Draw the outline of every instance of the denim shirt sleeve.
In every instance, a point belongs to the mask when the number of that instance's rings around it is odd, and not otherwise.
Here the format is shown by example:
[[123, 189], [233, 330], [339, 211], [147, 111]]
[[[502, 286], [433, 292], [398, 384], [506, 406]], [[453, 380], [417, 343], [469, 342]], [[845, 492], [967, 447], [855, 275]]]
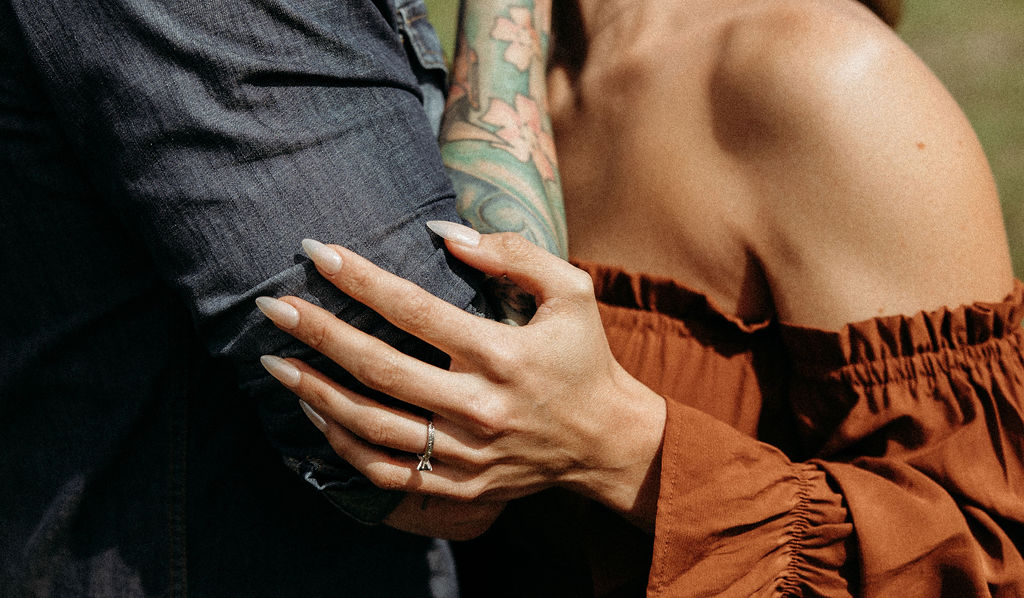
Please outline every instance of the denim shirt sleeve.
[[253, 306], [256, 296], [293, 294], [322, 305], [356, 326], [425, 359], [443, 363], [445, 356], [400, 332], [323, 281], [298, 250], [302, 238], [341, 243], [459, 307], [471, 309], [476, 297], [471, 274], [450, 262], [422, 225], [428, 219], [456, 219], [453, 197], [423, 105], [422, 77], [411, 68], [398, 27], [404, 17], [383, 0], [224, 0], [208, 3], [144, 0], [22, 0], [13, 4], [45, 89], [59, 115], [80, 163], [104, 203], [144, 245], [158, 275], [188, 308], [209, 353], [236, 370], [240, 385], [253, 395], [270, 438], [289, 466], [346, 512], [365, 523], [382, 520], [400, 497], [376, 489], [340, 460], [299, 411], [295, 397], [271, 380], [257, 363], [261, 354], [298, 356], [336, 376], [345, 377], [268, 323]]

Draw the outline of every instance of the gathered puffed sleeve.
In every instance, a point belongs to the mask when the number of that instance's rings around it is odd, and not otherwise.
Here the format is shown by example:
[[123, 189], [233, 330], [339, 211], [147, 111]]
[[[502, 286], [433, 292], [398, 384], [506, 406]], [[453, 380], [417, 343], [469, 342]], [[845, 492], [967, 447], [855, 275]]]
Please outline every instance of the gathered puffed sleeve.
[[782, 325], [781, 332], [792, 368], [785, 389], [806, 459], [794, 460], [772, 445], [754, 439], [702, 411], [669, 399], [649, 596], [1003, 596], [1024, 596], [1024, 358], [1021, 353], [1024, 286], [1019, 281], [1004, 302], [936, 310], [911, 316], [884, 317], [849, 325], [837, 333]]

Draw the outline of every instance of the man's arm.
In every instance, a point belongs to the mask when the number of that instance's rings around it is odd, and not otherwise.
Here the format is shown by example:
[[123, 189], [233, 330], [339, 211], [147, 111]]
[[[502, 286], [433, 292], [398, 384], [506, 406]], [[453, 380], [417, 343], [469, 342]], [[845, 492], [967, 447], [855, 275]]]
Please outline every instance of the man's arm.
[[[458, 194], [458, 213], [480, 232], [515, 231], [562, 258], [567, 256], [565, 217], [547, 103], [545, 74], [550, 38], [551, 0], [508, 0], [492, 1], [468, 0], [461, 4], [457, 53], [439, 142], [447, 171]], [[388, 525], [414, 533], [458, 539], [474, 538], [488, 528], [504, 507], [504, 502], [461, 502], [409, 494], [385, 520]], [[487, 280], [487, 288], [505, 322], [525, 325], [536, 308], [532, 298], [504, 279], [494, 278]]]
[[84, 191], [141, 242], [159, 279], [188, 309], [210, 355], [232, 363], [241, 384], [255, 395], [270, 438], [292, 467], [327, 496], [361, 520], [379, 521], [398, 498], [376, 490], [343, 464], [304, 417], [293, 396], [271, 380], [257, 362], [260, 355], [270, 353], [312, 357], [308, 349], [272, 328], [254, 307], [256, 296], [294, 294], [316, 301], [356, 325], [404, 349], [439, 361], [444, 358], [330, 288], [298, 252], [302, 237], [341, 242], [460, 307], [468, 308], [476, 294], [465, 271], [455, 271], [422, 223], [431, 219], [455, 219], [453, 195], [419, 98], [420, 92], [386, 3], [372, 0], [261, 2], [226, 0], [210, 5], [139, 0], [118, 0], [101, 4], [54, 0], [15, 3], [20, 23], [43, 83], [93, 189]]
[[[548, 113], [545, 75], [551, 31], [551, 0], [511, 0], [484, 2], [471, 0], [463, 3], [453, 74], [440, 140], [444, 162], [457, 192], [459, 214], [481, 232], [518, 232], [534, 243], [564, 258], [568, 254], [564, 210], [551, 125]], [[505, 319], [522, 323], [528, 320], [533, 301], [506, 283], [496, 280], [495, 296], [501, 300]]]

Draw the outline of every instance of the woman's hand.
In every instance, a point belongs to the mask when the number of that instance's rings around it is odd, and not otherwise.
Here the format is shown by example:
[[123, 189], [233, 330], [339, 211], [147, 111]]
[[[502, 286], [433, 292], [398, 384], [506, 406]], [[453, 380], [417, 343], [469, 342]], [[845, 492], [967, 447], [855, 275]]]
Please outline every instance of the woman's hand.
[[468, 502], [416, 494], [408, 494], [384, 520], [385, 524], [396, 529], [420, 535], [461, 541], [475, 538], [488, 529], [502, 512], [506, 503], [483, 501]]
[[379, 486], [462, 501], [506, 501], [558, 484], [596, 499], [647, 526], [652, 524], [657, 495], [659, 455], [665, 416], [664, 401], [625, 372], [613, 358], [605, 338], [589, 275], [512, 233], [481, 235], [459, 224], [431, 223], [455, 257], [492, 276], [503, 276], [535, 296], [539, 308], [527, 326], [512, 327], [473, 316], [384, 271], [344, 248], [304, 242], [319, 271], [342, 291], [369, 306], [398, 327], [438, 347], [452, 358], [448, 372], [406, 355], [343, 322], [322, 309], [297, 298], [259, 299], [260, 308], [281, 328], [339, 364], [367, 386], [433, 413], [434, 439], [430, 471], [418, 471], [415, 454], [426, 451], [428, 423], [423, 416], [382, 404], [342, 387], [297, 359], [263, 358], [269, 371], [323, 417], [319, 426], [337, 453]]

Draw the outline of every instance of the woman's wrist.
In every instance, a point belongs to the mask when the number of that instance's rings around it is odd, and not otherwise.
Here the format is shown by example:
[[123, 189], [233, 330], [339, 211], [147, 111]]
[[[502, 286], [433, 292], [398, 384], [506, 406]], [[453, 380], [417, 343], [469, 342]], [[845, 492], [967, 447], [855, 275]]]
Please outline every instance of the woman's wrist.
[[612, 401], [602, 400], [607, 406], [603, 413], [593, 413], [591, 421], [597, 425], [590, 431], [593, 446], [592, 461], [578, 471], [569, 474], [563, 486], [599, 502], [621, 514], [639, 527], [653, 531], [660, 484], [661, 451], [666, 417], [665, 399], [618, 367], [609, 391], [616, 399]]

